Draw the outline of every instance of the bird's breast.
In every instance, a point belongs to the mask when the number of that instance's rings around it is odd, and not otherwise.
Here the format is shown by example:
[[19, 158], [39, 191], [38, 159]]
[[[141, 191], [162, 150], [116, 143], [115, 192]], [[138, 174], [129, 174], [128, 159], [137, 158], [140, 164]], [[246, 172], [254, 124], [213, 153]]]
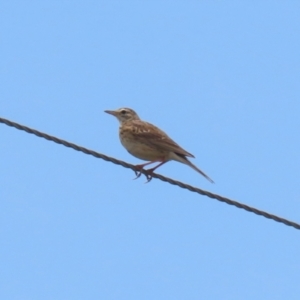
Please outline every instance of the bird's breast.
[[134, 129], [133, 128], [129, 129], [123, 128], [121, 126], [119, 133], [120, 140], [122, 144], [129, 153], [134, 156], [140, 159], [148, 161], [152, 161], [156, 160], [165, 159], [168, 153], [165, 152], [160, 150], [155, 147], [151, 146], [151, 143], [145, 143], [144, 140], [139, 138], [138, 135], [134, 134]]

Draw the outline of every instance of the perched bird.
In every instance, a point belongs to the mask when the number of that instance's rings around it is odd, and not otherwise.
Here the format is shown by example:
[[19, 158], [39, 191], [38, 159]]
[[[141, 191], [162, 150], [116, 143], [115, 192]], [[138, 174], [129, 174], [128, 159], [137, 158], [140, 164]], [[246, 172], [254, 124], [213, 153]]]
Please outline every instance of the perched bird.
[[[159, 161], [159, 164], [153, 168], [147, 170], [147, 183], [152, 179], [152, 174], [154, 170], [168, 161], [173, 160], [180, 162], [189, 166], [198, 172], [211, 182], [214, 182], [208, 176], [189, 161], [187, 157], [194, 157], [194, 156], [182, 148], [175, 142], [164, 132], [155, 126], [147, 122], [141, 120], [135, 111], [129, 108], [122, 108], [115, 110], [106, 110], [105, 112], [114, 116], [120, 121], [119, 133], [120, 141], [129, 153], [138, 158], [149, 162], [144, 164], [136, 165], [136, 169], [142, 170], [145, 166]], [[141, 172], [137, 172], [137, 178], [141, 176]]]

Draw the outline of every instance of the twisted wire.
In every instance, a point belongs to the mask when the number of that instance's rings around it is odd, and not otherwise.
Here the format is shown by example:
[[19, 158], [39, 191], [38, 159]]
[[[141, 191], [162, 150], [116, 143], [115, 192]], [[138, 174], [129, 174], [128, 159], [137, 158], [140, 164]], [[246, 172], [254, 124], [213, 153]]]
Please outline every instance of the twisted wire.
[[[161, 180], [188, 190], [208, 197], [228, 204], [255, 214], [267, 218], [294, 228], [300, 230], [300, 224], [291, 221], [255, 208], [221, 196], [192, 186], [161, 175], [153, 172], [153, 177]], [[36, 130], [19, 124], [0, 117], [0, 122], [9, 126], [18, 129], [45, 139], [65, 146], [92, 156], [105, 160], [132, 170], [135, 172], [141, 172], [134, 165], [125, 162], [105, 155], [83, 147], [77, 145], [58, 138]], [[146, 175], [146, 171], [142, 170], [142, 173]]]

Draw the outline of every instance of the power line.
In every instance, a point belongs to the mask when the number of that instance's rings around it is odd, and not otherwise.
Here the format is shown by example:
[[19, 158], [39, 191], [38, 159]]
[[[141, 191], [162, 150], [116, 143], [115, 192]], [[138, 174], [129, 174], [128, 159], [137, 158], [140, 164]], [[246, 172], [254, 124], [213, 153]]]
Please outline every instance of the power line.
[[[300, 224], [291, 221], [263, 211], [224, 197], [209, 192], [172, 179], [153, 172], [153, 177], [161, 180], [188, 190], [208, 197], [232, 205], [236, 207], [256, 214], [275, 221], [295, 228], [299, 230], [300, 228]], [[0, 117], [0, 123], [3, 123], [7, 125], [26, 132], [46, 139], [73, 149], [95, 157], [105, 160], [132, 170], [135, 172], [140, 171], [136, 169], [134, 165], [125, 162], [88, 149], [66, 141], [50, 135], [44, 133], [16, 123]], [[146, 175], [146, 171], [142, 170], [142, 173]]]

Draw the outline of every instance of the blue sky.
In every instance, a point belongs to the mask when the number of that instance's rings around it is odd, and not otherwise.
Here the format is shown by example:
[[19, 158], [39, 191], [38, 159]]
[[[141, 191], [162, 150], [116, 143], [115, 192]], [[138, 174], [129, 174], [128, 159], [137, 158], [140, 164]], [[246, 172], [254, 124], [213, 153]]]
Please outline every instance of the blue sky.
[[[300, 196], [300, 140], [299, 136], [300, 120], [300, 41], [300, 4], [296, 1], [15, 1], [4, 1], [0, 5], [1, 62], [0, 66], [1, 112], [0, 116], [133, 164], [142, 163], [124, 150], [118, 139], [118, 122], [102, 111], [126, 106], [135, 109], [142, 118], [160, 127], [185, 149], [197, 156], [192, 161], [217, 183], [211, 184], [189, 167], [172, 161], [158, 169], [158, 173], [300, 223]], [[1, 145], [0, 234], [0, 299], [298, 299], [300, 291], [299, 280], [299, 231], [292, 228], [154, 179], [148, 185], [143, 178], [136, 180], [132, 171], [83, 154], [0, 124]]]

